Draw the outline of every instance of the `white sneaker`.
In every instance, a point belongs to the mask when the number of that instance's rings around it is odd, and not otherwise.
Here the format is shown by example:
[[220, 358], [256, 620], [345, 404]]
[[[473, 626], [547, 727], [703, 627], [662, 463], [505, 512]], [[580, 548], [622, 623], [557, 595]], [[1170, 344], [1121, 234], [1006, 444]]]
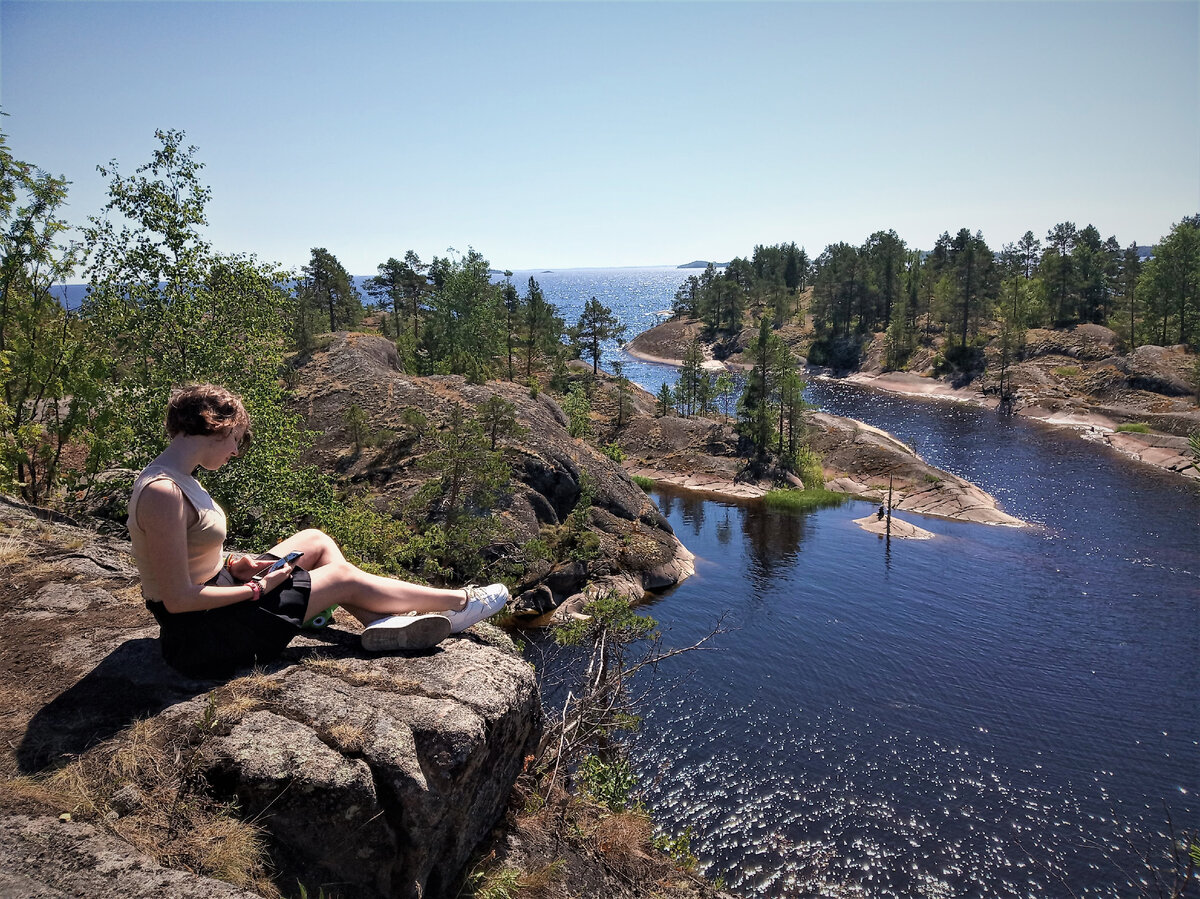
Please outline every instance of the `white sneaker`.
[[467, 605], [461, 610], [448, 611], [440, 613], [450, 620], [450, 633], [459, 633], [480, 621], [490, 617], [503, 609], [509, 598], [509, 590], [502, 584], [493, 584], [486, 587], [469, 586], [465, 588], [468, 598]]
[[438, 614], [396, 615], [381, 619], [367, 626], [362, 634], [361, 641], [364, 649], [375, 652], [401, 649], [412, 650], [428, 649], [438, 644], [452, 632], [450, 622], [446, 616]]

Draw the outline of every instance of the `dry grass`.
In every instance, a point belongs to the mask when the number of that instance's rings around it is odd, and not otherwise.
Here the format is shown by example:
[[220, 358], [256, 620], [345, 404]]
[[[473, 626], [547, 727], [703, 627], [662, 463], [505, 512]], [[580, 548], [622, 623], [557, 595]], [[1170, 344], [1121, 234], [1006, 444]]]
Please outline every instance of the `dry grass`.
[[328, 736], [329, 740], [343, 753], [359, 753], [363, 750], [366, 740], [366, 731], [363, 727], [345, 722], [340, 722], [329, 729]]
[[530, 872], [506, 865], [475, 871], [467, 879], [470, 895], [477, 899], [546, 899], [551, 896], [561, 895], [566, 863], [562, 860], [555, 860]]
[[28, 776], [22, 776], [0, 781], [0, 791], [7, 795], [9, 803], [26, 802], [34, 804], [56, 814], [70, 811], [74, 803], [73, 795], [62, 790], [56, 785], [47, 780]]
[[0, 540], [0, 569], [6, 569], [24, 566], [28, 561], [31, 555], [30, 544], [11, 533]]
[[252, 697], [260, 699], [267, 699], [278, 695], [283, 689], [283, 685], [277, 677], [257, 670], [248, 675], [229, 681], [218, 694], [218, 702], [222, 693], [233, 696]]
[[112, 595], [123, 603], [129, 605], [141, 606], [144, 601], [140, 583], [135, 583], [128, 586], [115, 589], [110, 591]]
[[283, 684], [275, 677], [259, 671], [233, 680], [213, 692], [211, 696], [214, 724], [227, 727], [242, 720], [245, 716], [268, 705], [270, 701], [283, 690]]
[[229, 806], [213, 800], [201, 775], [204, 758], [204, 743], [218, 721], [215, 695], [208, 715], [187, 733], [179, 733], [157, 718], [137, 722], [116, 737], [96, 747], [45, 777], [14, 779], [3, 784], [9, 794], [38, 804], [57, 814], [66, 812], [108, 829], [166, 867], [184, 869], [219, 879], [273, 899], [280, 895], [270, 880], [267, 856], [261, 831], [255, 825], [238, 819]]
[[63, 540], [57, 544], [57, 548], [62, 551], [69, 552], [74, 552], [81, 549], [89, 543], [83, 536], [77, 536]]
[[652, 826], [649, 818], [645, 813], [636, 811], [625, 811], [606, 816], [599, 821], [593, 834], [594, 844], [607, 861], [629, 878], [639, 880], [650, 878], [663, 864], [663, 859], [652, 847]]
[[369, 668], [357, 671], [348, 661], [331, 659], [318, 656], [303, 659], [300, 664], [311, 671], [341, 680], [349, 685], [357, 687], [371, 687], [385, 690], [426, 695], [427, 689], [417, 681], [395, 677], [383, 671]]

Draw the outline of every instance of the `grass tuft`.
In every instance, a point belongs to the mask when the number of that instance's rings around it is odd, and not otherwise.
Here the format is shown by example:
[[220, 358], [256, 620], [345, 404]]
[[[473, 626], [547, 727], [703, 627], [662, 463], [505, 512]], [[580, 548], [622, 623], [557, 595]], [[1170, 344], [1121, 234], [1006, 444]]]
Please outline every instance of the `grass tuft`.
[[273, 899], [281, 896], [271, 880], [264, 838], [258, 826], [236, 818], [235, 809], [209, 796], [202, 774], [204, 742], [217, 722], [214, 711], [191, 727], [173, 728], [158, 718], [137, 722], [112, 739], [100, 744], [46, 776], [17, 778], [2, 784], [7, 793], [38, 804], [57, 814], [66, 813], [108, 829], [166, 867], [191, 870]]
[[633, 475], [631, 480], [644, 491], [649, 492], [654, 488], [655, 484], [654, 479], [639, 475]]
[[1145, 434], [1150, 433], [1150, 428], [1146, 423], [1137, 422], [1133, 423], [1125, 423], [1117, 426], [1116, 431], [1123, 433], [1134, 433]]
[[789, 489], [779, 489], [770, 491], [763, 496], [763, 502], [768, 508], [778, 511], [804, 512], [822, 508], [839, 506], [849, 498], [843, 493], [818, 488], [801, 490]]
[[27, 563], [30, 557], [30, 545], [15, 535], [10, 534], [0, 541], [0, 568], [9, 568], [22, 566]]

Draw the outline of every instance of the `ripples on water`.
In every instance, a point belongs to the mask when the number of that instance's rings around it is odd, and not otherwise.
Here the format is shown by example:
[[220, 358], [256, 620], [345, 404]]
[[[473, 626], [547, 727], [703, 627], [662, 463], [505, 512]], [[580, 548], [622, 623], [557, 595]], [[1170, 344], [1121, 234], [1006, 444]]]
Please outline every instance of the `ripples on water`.
[[[696, 575], [648, 610], [668, 628], [673, 646], [694, 642], [725, 611], [739, 629], [721, 638], [722, 651], [684, 658], [690, 677], [649, 706], [633, 754], [645, 773], [649, 800], [670, 831], [690, 826], [709, 876], [722, 875], [734, 890], [764, 896], [832, 894], [883, 896], [1049, 896], [1104, 896], [1128, 895], [1126, 827], [1140, 840], [1165, 824], [1160, 799], [1170, 802], [1177, 827], [1197, 821], [1196, 599], [1170, 594], [1195, 584], [1195, 571], [1179, 571], [1154, 584], [1118, 554], [1091, 574], [1102, 587], [1075, 582], [1081, 564], [1045, 534], [921, 519], [938, 539], [887, 546], [849, 521], [870, 511], [863, 503], [793, 519], [745, 507], [659, 492], [658, 497], [681, 539], [700, 556]], [[1141, 583], [1135, 596], [1122, 572]]]
[[[664, 626], [671, 646], [694, 642], [725, 612], [737, 629], [719, 638], [720, 650], [686, 655], [655, 676], [678, 680], [649, 703], [632, 747], [650, 803], [667, 831], [693, 827], [693, 843], [708, 877], [722, 876], [733, 890], [754, 896], [989, 897], [1127, 896], [1136, 893], [1139, 852], [1166, 848], [1164, 802], [1178, 829], [1200, 826], [1200, 674], [1200, 494], [1190, 485], [1066, 432], [964, 406], [878, 394], [843, 383], [815, 382], [808, 397], [823, 408], [888, 429], [934, 464], [982, 485], [1008, 511], [1038, 526], [1019, 531], [909, 516], [937, 535], [933, 541], [886, 544], [851, 524], [872, 508], [859, 502], [798, 517], [662, 491], [655, 495], [683, 542], [698, 555], [697, 574], [647, 609]], [[589, 295], [644, 317], [666, 306], [687, 272], [664, 269], [550, 275], [534, 274], [571, 319]], [[675, 372], [646, 364], [634, 378], [652, 389]]]

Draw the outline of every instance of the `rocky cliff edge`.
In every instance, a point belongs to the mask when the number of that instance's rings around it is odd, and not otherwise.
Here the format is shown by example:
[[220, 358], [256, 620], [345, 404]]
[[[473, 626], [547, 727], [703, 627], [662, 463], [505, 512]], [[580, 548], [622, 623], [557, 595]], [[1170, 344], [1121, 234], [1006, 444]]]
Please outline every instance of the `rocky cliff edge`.
[[[142, 604], [128, 544], [0, 499], [0, 588], [8, 598], [0, 613], [0, 693], [4, 698], [3, 788], [0, 792], [0, 896], [242, 896], [255, 894], [205, 880], [214, 871], [204, 852], [230, 838], [211, 821], [248, 822], [277, 884], [304, 884], [309, 895], [404, 897], [452, 895], [475, 847], [501, 817], [528, 746], [540, 734], [541, 714], [533, 671], [502, 632], [484, 623], [422, 654], [368, 657], [360, 650], [356, 633], [336, 627], [296, 640], [280, 662], [226, 683], [187, 680], [166, 667], [158, 654], [157, 626]], [[235, 885], [246, 871], [215, 871]]]

